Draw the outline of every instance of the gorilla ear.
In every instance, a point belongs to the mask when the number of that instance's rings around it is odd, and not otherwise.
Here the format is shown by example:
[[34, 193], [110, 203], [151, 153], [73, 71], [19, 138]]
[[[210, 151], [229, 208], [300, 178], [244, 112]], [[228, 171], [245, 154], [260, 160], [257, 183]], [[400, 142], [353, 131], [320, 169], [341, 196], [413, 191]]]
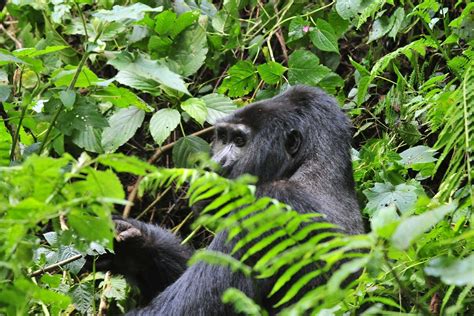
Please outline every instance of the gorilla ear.
[[300, 146], [302, 142], [302, 135], [299, 131], [295, 130], [291, 130], [288, 134], [286, 139], [285, 142], [285, 148], [287, 152], [291, 155], [295, 155], [299, 150]]

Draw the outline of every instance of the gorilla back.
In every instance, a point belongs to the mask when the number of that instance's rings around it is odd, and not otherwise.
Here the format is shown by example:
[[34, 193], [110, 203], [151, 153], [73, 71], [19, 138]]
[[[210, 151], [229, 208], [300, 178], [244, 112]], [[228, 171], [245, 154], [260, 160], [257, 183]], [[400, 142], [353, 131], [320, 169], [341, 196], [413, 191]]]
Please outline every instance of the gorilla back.
[[[296, 86], [271, 99], [251, 104], [226, 117], [216, 124], [215, 138], [213, 142], [213, 159], [221, 164], [224, 174], [231, 179], [248, 172], [258, 177], [256, 196], [270, 196], [290, 205], [299, 212], [318, 212], [325, 215], [325, 219], [341, 227], [342, 231], [351, 234], [364, 233], [363, 224], [355, 194], [350, 151], [351, 134], [349, 121], [334, 99], [319, 89], [301, 86]], [[201, 263], [196, 264], [186, 269], [185, 264], [192, 252], [186, 247], [179, 245], [179, 241], [174, 235], [159, 227], [132, 220], [119, 220], [117, 227], [118, 239], [115, 256], [109, 268], [114, 272], [121, 273], [138, 285], [145, 297], [155, 297], [149, 305], [142, 309], [130, 312], [131, 314], [152, 315], [235, 315], [231, 306], [224, 305], [221, 301], [221, 296], [228, 287], [236, 287], [272, 313], [276, 312], [267, 298], [268, 292], [275, 280], [269, 279], [257, 282], [237, 273], [232, 273], [229, 268]], [[233, 245], [226, 242], [226, 232], [216, 234], [208, 249], [230, 254]], [[319, 280], [314, 280], [308, 287], [314, 286]]]

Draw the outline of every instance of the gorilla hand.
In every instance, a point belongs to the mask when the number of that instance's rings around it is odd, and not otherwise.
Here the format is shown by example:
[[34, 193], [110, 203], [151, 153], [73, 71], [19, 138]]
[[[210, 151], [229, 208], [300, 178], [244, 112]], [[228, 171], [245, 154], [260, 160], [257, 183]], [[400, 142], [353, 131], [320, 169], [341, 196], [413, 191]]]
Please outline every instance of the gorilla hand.
[[170, 284], [180, 277], [187, 267], [186, 263], [191, 256], [193, 251], [188, 247], [181, 244], [181, 240], [172, 233], [167, 230], [154, 225], [148, 224], [132, 219], [126, 219], [119, 216], [113, 216], [113, 220], [115, 224], [115, 229], [114, 254], [110, 253], [99, 257], [96, 263], [97, 270], [109, 270], [113, 273], [123, 274], [129, 282], [138, 286], [145, 303], [149, 301]]

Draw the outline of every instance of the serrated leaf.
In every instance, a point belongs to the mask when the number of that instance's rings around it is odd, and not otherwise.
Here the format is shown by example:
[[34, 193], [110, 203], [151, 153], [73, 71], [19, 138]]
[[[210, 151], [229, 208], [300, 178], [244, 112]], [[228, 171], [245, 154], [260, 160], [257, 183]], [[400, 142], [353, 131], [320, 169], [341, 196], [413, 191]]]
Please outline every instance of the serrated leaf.
[[172, 53], [168, 58], [179, 65], [180, 74], [186, 77], [196, 73], [204, 63], [208, 50], [206, 32], [201, 26], [197, 25], [195, 27], [187, 30], [178, 37], [174, 45], [171, 47]]
[[189, 93], [184, 82], [180, 76], [169, 69], [163, 62], [155, 60], [151, 60], [148, 56], [140, 54], [134, 61], [130, 56], [122, 55], [118, 58], [109, 61], [110, 64], [119, 70], [119, 71], [115, 78], [119, 82], [127, 86], [155, 94], [159, 85], [163, 85], [167, 87], [189, 95]]
[[288, 63], [289, 67], [288, 74], [288, 80], [290, 84], [294, 85], [299, 83], [314, 86], [318, 84], [323, 78], [331, 72], [331, 70], [325, 66], [319, 64], [319, 58], [315, 55], [309, 51], [303, 50], [297, 50], [290, 55]]
[[73, 288], [69, 293], [72, 299], [77, 310], [83, 314], [87, 314], [87, 313], [92, 307], [94, 296], [94, 288], [91, 282], [85, 283], [80, 283]]
[[318, 19], [316, 22], [316, 26], [310, 32], [310, 38], [315, 47], [323, 51], [334, 52], [339, 53], [338, 46], [337, 38], [334, 30], [330, 24], [324, 20]]
[[254, 90], [257, 86], [258, 82], [254, 66], [251, 62], [247, 61], [238, 61], [234, 66], [230, 67], [228, 73], [228, 77], [225, 78], [219, 90], [224, 93], [228, 90], [228, 95], [231, 97], [240, 97], [245, 95], [249, 93]]
[[176, 14], [170, 10], [166, 10], [155, 17], [155, 27], [154, 29], [157, 34], [164, 36], [170, 34], [172, 30], [175, 25], [174, 25], [176, 18]]
[[85, 126], [81, 129], [78, 129], [73, 132], [72, 139], [73, 143], [79, 147], [91, 152], [102, 153], [103, 151], [100, 138], [101, 136], [101, 130], [95, 128], [91, 126]]
[[169, 136], [173, 130], [177, 127], [180, 122], [181, 118], [179, 111], [172, 109], [167, 108], [160, 110], [153, 115], [150, 121], [150, 132], [153, 138], [160, 147], [163, 143]]
[[136, 131], [142, 124], [145, 116], [145, 112], [133, 106], [128, 108], [120, 109], [108, 119], [109, 127], [105, 128], [102, 134], [101, 144], [105, 152], [112, 152], [124, 144], [135, 135]]
[[200, 15], [199, 11], [188, 11], [181, 14], [180, 14], [176, 20], [175, 24], [174, 24], [171, 32], [171, 36], [175, 37], [187, 28], [197, 21]]
[[215, 93], [214, 93], [203, 96], [201, 99], [205, 102], [208, 114], [206, 120], [209, 124], [215, 124], [217, 120], [226, 116], [236, 110], [237, 106], [233, 103], [231, 99], [225, 96]]
[[[58, 251], [57, 262], [59, 262], [78, 255], [81, 253], [73, 247], [71, 246], [66, 246], [60, 245]], [[67, 270], [75, 274], [79, 273], [81, 269], [84, 265], [86, 262], [85, 258], [81, 258], [65, 265], [64, 266]]]
[[135, 22], [142, 20], [145, 16], [145, 12], [158, 12], [162, 11], [163, 7], [161, 6], [154, 8], [148, 6], [142, 3], [136, 3], [129, 6], [123, 6], [117, 5], [113, 6], [112, 10], [99, 10], [91, 14], [102, 21], [109, 22], [120, 22], [124, 23]]
[[206, 104], [202, 99], [196, 98], [191, 98], [181, 103], [181, 108], [187, 113], [195, 120], [201, 125], [203, 125], [204, 121], [205, 121], [208, 114], [206, 106]]
[[402, 221], [398, 226], [392, 237], [392, 241], [395, 247], [402, 250], [408, 248], [414, 240], [424, 233], [429, 230], [440, 221], [448, 214], [455, 210], [457, 206], [457, 202], [453, 202], [449, 204], [441, 206], [433, 210], [424, 213], [420, 215], [412, 216]]
[[389, 183], [375, 183], [372, 189], [363, 190], [368, 200], [366, 207], [366, 211], [370, 216], [377, 210], [388, 206], [392, 204], [396, 206], [401, 213], [405, 213], [412, 209], [418, 198], [418, 193], [417, 195], [418, 188], [412, 185], [403, 183], [395, 186]]
[[264, 82], [268, 84], [275, 84], [279, 82], [282, 77], [283, 73], [287, 70], [287, 68], [274, 61], [267, 62], [269, 63], [258, 65], [257, 70], [261, 77]]
[[176, 143], [173, 148], [172, 155], [175, 166], [181, 168], [190, 168], [194, 167], [198, 159], [200, 154], [206, 154], [210, 152], [210, 147], [208, 143], [204, 140], [196, 136], [186, 136], [180, 138]]

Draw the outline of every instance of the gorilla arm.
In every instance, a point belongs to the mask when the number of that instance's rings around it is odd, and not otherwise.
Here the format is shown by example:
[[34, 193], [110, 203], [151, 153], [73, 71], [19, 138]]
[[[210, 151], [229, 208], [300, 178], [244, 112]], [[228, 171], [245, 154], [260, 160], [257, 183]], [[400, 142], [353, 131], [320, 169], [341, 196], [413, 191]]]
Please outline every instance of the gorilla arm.
[[123, 219], [119, 217], [114, 217], [114, 221], [116, 225], [116, 231], [115, 254], [110, 254], [103, 258], [99, 258], [97, 265], [98, 270], [110, 270], [114, 273], [118, 273], [123, 275], [133, 284], [137, 285], [145, 302], [149, 302], [154, 297], [181, 276], [187, 267], [187, 262], [193, 252], [191, 248], [181, 245], [181, 241], [172, 233], [164, 229], [154, 225], [148, 224], [132, 219]]

